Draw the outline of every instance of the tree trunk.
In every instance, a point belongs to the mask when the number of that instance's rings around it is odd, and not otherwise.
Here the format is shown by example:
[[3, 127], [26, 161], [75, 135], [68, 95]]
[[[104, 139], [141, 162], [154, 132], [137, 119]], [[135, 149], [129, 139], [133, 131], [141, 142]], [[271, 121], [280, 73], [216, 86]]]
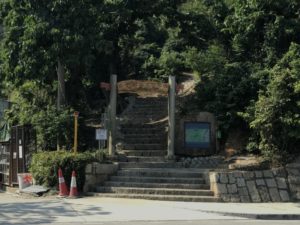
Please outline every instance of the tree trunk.
[[[59, 110], [63, 108], [66, 102], [65, 84], [65, 79], [64, 81], [65, 75], [65, 73], [63, 65], [61, 64], [61, 60], [59, 59], [58, 58], [57, 76], [58, 80], [57, 97], [57, 109]], [[57, 134], [57, 150], [60, 150], [60, 146], [59, 131]]]

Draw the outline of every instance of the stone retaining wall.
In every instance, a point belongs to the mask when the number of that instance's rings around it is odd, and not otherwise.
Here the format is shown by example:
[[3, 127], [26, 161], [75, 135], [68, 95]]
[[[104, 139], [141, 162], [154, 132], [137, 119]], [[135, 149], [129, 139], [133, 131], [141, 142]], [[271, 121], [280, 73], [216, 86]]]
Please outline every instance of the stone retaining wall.
[[300, 200], [300, 163], [291, 163], [286, 166], [286, 169], [288, 173], [288, 180], [291, 193], [292, 198], [296, 200]]
[[221, 165], [224, 161], [224, 157], [218, 156], [208, 156], [206, 157], [182, 157], [177, 161], [180, 162], [182, 165], [182, 167], [187, 168], [216, 168], [216, 167], [220, 168], [220, 163]]
[[214, 191], [216, 197], [220, 197], [224, 202], [286, 202], [291, 201], [290, 191], [287, 179], [287, 171], [283, 168], [278, 168], [278, 169], [259, 171], [237, 171], [215, 172], [210, 172], [211, 191]]
[[118, 163], [108, 164], [103, 164], [95, 162], [90, 164], [89, 163], [86, 167], [85, 172], [85, 179], [84, 192], [94, 191], [96, 190], [92, 190], [98, 185], [99, 185], [103, 184], [107, 179], [108, 181], [109, 176], [113, 175], [113, 174], [117, 173], [119, 167]]

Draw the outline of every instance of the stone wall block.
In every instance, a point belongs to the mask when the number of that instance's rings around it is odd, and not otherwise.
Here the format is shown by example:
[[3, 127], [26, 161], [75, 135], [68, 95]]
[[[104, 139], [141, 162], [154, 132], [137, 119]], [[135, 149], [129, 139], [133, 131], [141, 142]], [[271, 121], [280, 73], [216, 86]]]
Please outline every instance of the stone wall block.
[[227, 189], [226, 184], [216, 183], [216, 191], [217, 195], [221, 195], [226, 194], [228, 193]]
[[262, 171], [255, 171], [255, 177], [258, 178], [262, 178], [263, 176], [263, 175]]
[[231, 202], [241, 202], [241, 199], [239, 195], [235, 194], [230, 196], [232, 197], [230, 198]]
[[229, 184], [235, 184], [236, 183], [236, 179], [232, 173], [230, 173], [229, 175], [228, 173]]
[[277, 187], [277, 185], [275, 179], [265, 179], [266, 183], [269, 188]]
[[247, 203], [251, 202], [251, 200], [249, 196], [247, 195], [243, 196], [243, 195], [240, 196], [241, 202], [246, 203]]
[[279, 189], [288, 189], [287, 183], [285, 178], [280, 177], [276, 177], [277, 185]]
[[243, 176], [246, 180], [252, 180], [254, 177], [254, 172], [250, 171], [248, 171], [244, 173]]
[[279, 202], [281, 201], [281, 197], [280, 196], [277, 188], [270, 188], [269, 191], [270, 196], [272, 201], [275, 202]]
[[276, 177], [287, 177], [287, 170], [286, 172], [285, 168], [281, 167], [282, 168], [278, 168], [271, 170], [273, 171], [273, 175]]
[[245, 187], [246, 185], [244, 178], [237, 178], [237, 186], [240, 187]]
[[269, 197], [269, 193], [267, 187], [263, 186], [259, 186], [258, 189], [262, 202], [270, 202], [271, 200], [270, 195]]
[[261, 199], [259, 193], [257, 189], [254, 181], [252, 180], [250, 181], [248, 181], [246, 182], [250, 197], [253, 202], [261, 202]]
[[88, 174], [92, 173], [92, 164], [87, 164], [85, 169], [85, 173]]
[[273, 172], [270, 170], [266, 170], [262, 172], [264, 173], [263, 174], [265, 178], [273, 178], [274, 176], [273, 177]]
[[298, 169], [292, 168], [288, 168], [287, 170], [289, 175], [296, 176], [300, 176], [300, 170]]
[[238, 188], [238, 192], [240, 196], [249, 196], [249, 193], [247, 188], [245, 187], [240, 187], [242, 188]]
[[279, 190], [279, 194], [281, 199], [283, 202], [287, 202], [290, 201], [290, 197], [288, 191], [284, 190]]
[[226, 173], [221, 173], [219, 179], [220, 177], [220, 183], [225, 184], [227, 184], [229, 181], [228, 177]]
[[231, 196], [228, 194], [223, 194], [222, 196], [222, 200], [225, 202], [230, 202], [231, 200]]
[[243, 173], [239, 171], [236, 171], [233, 173], [235, 178], [242, 178], [243, 177]]
[[256, 179], [256, 185], [259, 186], [265, 186], [266, 184], [264, 180], [265, 179]]
[[236, 194], [238, 191], [236, 184], [228, 184], [227, 187], [228, 193], [231, 194]]

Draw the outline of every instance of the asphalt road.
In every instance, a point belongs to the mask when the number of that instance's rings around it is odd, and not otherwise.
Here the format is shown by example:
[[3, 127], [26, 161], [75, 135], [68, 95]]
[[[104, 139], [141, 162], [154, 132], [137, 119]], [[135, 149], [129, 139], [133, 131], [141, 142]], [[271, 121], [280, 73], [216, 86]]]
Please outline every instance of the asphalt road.
[[168, 202], [143, 200], [103, 198], [91, 197], [75, 199], [62, 199], [54, 197], [46, 198], [26, 198], [15, 195], [11, 195], [0, 193], [0, 225], [13, 224], [49, 224], [64, 225], [73, 224], [93, 225], [97, 224], [104, 225], [144, 225], [148, 224], [169, 225], [202, 225], [226, 224], [230, 225], [241, 224], [247, 225], [258, 224], [282, 225], [283, 224], [300, 224], [300, 220], [277, 220], [273, 221], [269, 220], [253, 220], [253, 217], [247, 217], [247, 215], [266, 215], [270, 220], [270, 215], [285, 215], [290, 214], [290, 216], [298, 215], [297, 219], [300, 219], [300, 203], [243, 204], [225, 203], [206, 203], [184, 202]]
[[[49, 223], [49, 224], [54, 225], [80, 225], [78, 224], [87, 225], [242, 225], [240, 224], [247, 225], [292, 225], [296, 224], [299, 225], [300, 221], [290, 220], [281, 221], [275, 220], [222, 220], [197, 220], [193, 221], [135, 221], [113, 222], [105, 222], [83, 223], [82, 222], [78, 223], [74, 222], [70, 223]], [[9, 225], [12, 223], [6, 223], [2, 224], [1, 222], [1, 225]], [[39, 223], [32, 223], [35, 224], [41, 224]]]

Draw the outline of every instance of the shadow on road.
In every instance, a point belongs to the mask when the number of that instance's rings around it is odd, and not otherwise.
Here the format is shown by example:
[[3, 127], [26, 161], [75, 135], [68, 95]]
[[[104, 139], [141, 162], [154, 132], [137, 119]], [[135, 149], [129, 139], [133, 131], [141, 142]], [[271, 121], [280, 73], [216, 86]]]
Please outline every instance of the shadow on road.
[[[84, 210], [79, 212], [73, 209], [72, 205], [66, 202], [60, 201], [45, 201], [41, 202], [32, 202], [0, 203], [0, 224], [20, 223], [29, 224], [54, 223], [53, 222], [63, 221], [67, 222], [74, 221], [74, 217], [78, 217], [78, 222], [84, 222], [83, 216], [91, 216], [108, 215], [112, 213], [103, 211], [102, 212], [102, 208], [93, 206], [91, 207], [85, 205], [83, 208]], [[79, 206], [79, 204], [76, 205]]]

